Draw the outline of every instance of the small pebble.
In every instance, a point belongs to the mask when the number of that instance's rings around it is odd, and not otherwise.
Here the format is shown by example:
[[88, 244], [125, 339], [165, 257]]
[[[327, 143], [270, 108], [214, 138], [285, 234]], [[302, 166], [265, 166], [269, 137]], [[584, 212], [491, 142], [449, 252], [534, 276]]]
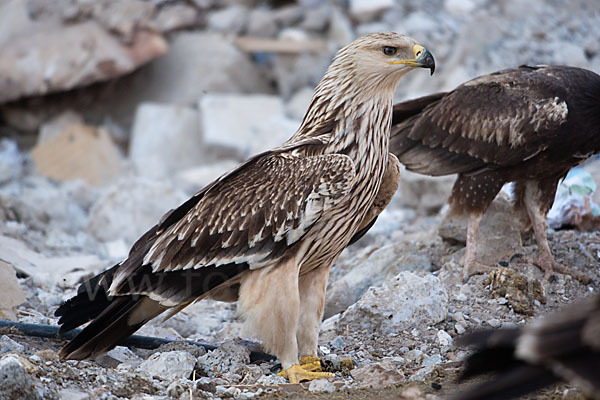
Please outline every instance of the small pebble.
[[494, 328], [497, 328], [501, 326], [501, 321], [498, 321], [500, 320], [494, 318], [486, 321], [488, 325], [489, 325]]

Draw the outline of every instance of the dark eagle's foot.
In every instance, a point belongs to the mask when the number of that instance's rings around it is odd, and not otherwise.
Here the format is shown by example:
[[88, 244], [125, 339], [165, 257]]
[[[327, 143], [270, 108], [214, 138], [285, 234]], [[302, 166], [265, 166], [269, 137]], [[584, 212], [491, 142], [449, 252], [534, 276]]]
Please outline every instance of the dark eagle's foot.
[[496, 269], [495, 267], [488, 266], [479, 262], [475, 260], [470, 261], [465, 261], [463, 268], [463, 283], [467, 283], [471, 276], [476, 275], [484, 274], [488, 274]]
[[534, 256], [522, 258], [520, 262], [530, 263], [541, 269], [544, 273], [545, 279], [550, 280], [553, 276], [554, 272], [570, 276], [583, 284], [587, 285], [591, 283], [591, 279], [586, 275], [565, 266], [554, 259], [551, 254], [539, 253]]

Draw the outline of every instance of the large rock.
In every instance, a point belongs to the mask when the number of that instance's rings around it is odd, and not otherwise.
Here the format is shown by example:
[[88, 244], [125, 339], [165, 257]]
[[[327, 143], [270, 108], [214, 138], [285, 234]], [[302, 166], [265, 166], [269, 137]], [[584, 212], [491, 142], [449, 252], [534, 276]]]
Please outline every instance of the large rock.
[[15, 308], [26, 300], [26, 295], [20, 287], [14, 270], [12, 266], [1, 259], [5, 258], [0, 253], [0, 318], [16, 320]]
[[353, 330], [367, 330], [374, 334], [384, 334], [395, 333], [402, 330], [409, 330], [417, 326], [426, 326], [435, 324], [442, 321], [446, 318], [448, 310], [448, 294], [438, 278], [432, 275], [420, 277], [410, 272], [402, 272], [394, 278], [387, 281], [380, 287], [372, 287], [353, 305], [344, 312], [337, 323], [338, 329], [343, 331], [346, 327]]
[[426, 248], [412, 241], [402, 241], [380, 248], [371, 254], [366, 261], [348, 261], [348, 265], [356, 262], [356, 266], [341, 278], [333, 283], [327, 292], [324, 316], [325, 318], [344, 311], [353, 304], [372, 286], [377, 286], [390, 279], [403, 271], [431, 271], [432, 262]]
[[63, 131], [44, 140], [36, 145], [31, 154], [38, 171], [42, 175], [61, 182], [70, 180], [81, 179], [93, 186], [101, 186], [115, 179], [122, 172], [123, 162], [121, 153], [111, 138], [110, 134], [104, 129], [76, 123], [66, 127]]
[[218, 377], [223, 376], [232, 381], [237, 381], [241, 380], [243, 374], [246, 369], [246, 365], [250, 363], [250, 350], [246, 347], [232, 341], [227, 341], [215, 350], [209, 352], [198, 358], [198, 364], [200, 369], [209, 377]]
[[188, 107], [167, 105], [151, 103], [143, 103], [138, 107], [135, 118], [130, 145], [130, 156], [138, 173], [143, 176], [156, 179], [168, 178], [180, 170], [194, 166], [202, 161], [202, 142], [198, 111]]
[[387, 361], [382, 361], [377, 363], [366, 365], [352, 370], [351, 373], [359, 388], [367, 388], [380, 389], [389, 386], [396, 385], [404, 381], [405, 378], [403, 373], [394, 363]]
[[243, 158], [278, 146], [292, 135], [299, 126], [299, 122], [286, 118], [284, 105], [279, 96], [259, 95], [245, 95], [211, 94], [203, 96], [200, 100], [200, 110], [204, 140], [207, 145], [229, 147], [237, 150]]
[[419, 174], [403, 169], [398, 190], [393, 203], [407, 207], [414, 208], [425, 212], [434, 213], [440, 210], [446, 204], [455, 179], [455, 176], [435, 177]]
[[124, 177], [115, 184], [107, 188], [91, 209], [87, 231], [101, 241], [108, 242], [121, 238], [130, 246], [146, 231], [157, 223], [167, 211], [178, 206], [188, 199], [187, 195], [174, 189], [170, 186], [143, 178]]
[[164, 56], [121, 81], [115, 91], [105, 98], [104, 112], [109, 114], [118, 121], [126, 126], [131, 124], [131, 119], [138, 104], [144, 102], [154, 102], [187, 106], [194, 105], [202, 94], [213, 92], [268, 93], [273, 90], [266, 78], [262, 76], [258, 69], [245, 54], [238, 49], [227, 36], [215, 33], [203, 32], [183, 32], [174, 36], [170, 44], [170, 51]]
[[[481, 221], [478, 234], [477, 249], [478, 261], [488, 265], [495, 265], [500, 261], [506, 261], [517, 253], [523, 253], [520, 230], [523, 224], [519, 216], [513, 210], [513, 206], [507, 195], [502, 191], [486, 211]], [[438, 231], [441, 237], [447, 240], [466, 243], [467, 221], [467, 215], [455, 215], [447, 214], [439, 225]]]
[[[48, 256], [33, 250], [20, 240], [0, 235], [0, 259], [9, 263], [18, 271], [32, 277], [33, 282], [40, 286], [47, 287], [53, 287], [57, 284], [64, 287], [71, 287], [80, 282], [83, 277], [101, 269], [105, 266], [105, 262], [101, 260], [95, 255], [76, 253], [65, 256]], [[14, 288], [5, 293], [7, 299], [0, 296], [0, 300], [4, 300], [8, 303], [1, 303], [8, 305], [12, 303], [13, 306], [22, 302], [22, 294], [18, 294], [18, 289]], [[16, 283], [16, 278], [11, 280], [9, 275], [6, 271], [2, 277], [5, 283], [12, 286]]]
[[35, 367], [26, 360], [14, 354], [8, 354], [0, 359], [0, 398], [7, 400], [36, 399], [44, 398], [42, 393], [39, 392], [35, 384], [38, 379], [34, 375], [35, 371]]
[[[124, 44], [108, 32], [98, 22], [90, 21], [63, 26], [56, 24], [38, 24], [31, 20], [27, 31], [17, 35], [11, 34], [1, 37], [2, 57], [0, 61], [0, 102], [5, 102], [29, 96], [67, 90], [92, 83], [109, 79], [131, 72], [140, 65], [166, 52], [167, 44], [160, 34], [149, 31], [138, 31], [132, 35], [131, 42]], [[4, 16], [3, 8], [15, 7], [14, 2], [3, 2], [0, 16]], [[11, 25], [11, 21], [0, 19], [0, 26]], [[10, 18], [13, 13], [8, 13], [5, 17]], [[25, 2], [18, 2], [25, 6]]]

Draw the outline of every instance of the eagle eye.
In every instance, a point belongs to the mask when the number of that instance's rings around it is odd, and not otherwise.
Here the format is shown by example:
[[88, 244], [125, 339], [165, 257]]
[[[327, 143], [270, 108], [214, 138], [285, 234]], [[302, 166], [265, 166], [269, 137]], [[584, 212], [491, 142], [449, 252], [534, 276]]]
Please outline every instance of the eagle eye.
[[392, 46], [384, 46], [382, 50], [385, 55], [388, 56], [392, 56], [396, 54], [397, 50], [397, 48]]

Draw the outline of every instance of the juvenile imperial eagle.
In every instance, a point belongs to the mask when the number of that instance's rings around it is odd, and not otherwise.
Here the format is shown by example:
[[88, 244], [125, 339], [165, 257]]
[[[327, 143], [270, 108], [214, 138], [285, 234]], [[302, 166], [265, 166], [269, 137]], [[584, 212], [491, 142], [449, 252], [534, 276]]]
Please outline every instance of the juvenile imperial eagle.
[[461, 379], [465, 379], [484, 374], [495, 373], [492, 378], [461, 392], [455, 396], [453, 400], [469, 400], [484, 399], [491, 400], [510, 399], [556, 383], [564, 381], [581, 389], [587, 397], [600, 400], [600, 295], [596, 294], [523, 327], [481, 331], [465, 335], [457, 343], [476, 347], [474, 352], [466, 359]]
[[81, 285], [77, 295], [59, 307], [56, 313], [63, 332], [92, 320], [82, 332], [59, 351], [65, 359], [83, 359], [107, 351], [159, 314], [173, 315], [198, 299], [208, 298], [227, 301], [239, 300], [239, 307], [249, 333], [262, 341], [266, 351], [277, 355], [289, 382], [331, 376], [318, 371], [317, 342], [329, 269], [357, 231], [364, 228], [373, 213], [387, 195], [378, 194], [388, 163], [397, 164], [397, 159], [388, 156], [393, 93], [400, 79], [416, 66], [434, 70], [434, 60], [430, 53], [411, 38], [394, 33], [380, 33], [363, 36], [339, 51], [316, 90], [309, 108], [297, 132], [279, 147], [255, 156], [210, 184], [176, 209], [168, 213], [134, 244], [127, 259]]
[[544, 217], [553, 204], [557, 185], [570, 169], [600, 150], [600, 76], [588, 70], [564, 66], [523, 66], [479, 77], [460, 85], [454, 91], [434, 94], [395, 105], [389, 150], [411, 171], [436, 176], [459, 173], [450, 196], [450, 211], [456, 214], [468, 213], [467, 241], [463, 272], [465, 279], [475, 274], [489, 271], [489, 267], [478, 262], [476, 252], [479, 223], [485, 211], [505, 183], [514, 182], [515, 205], [531, 221], [538, 247], [537, 255], [529, 261], [541, 268], [547, 277], [554, 271], [569, 274], [585, 282], [587, 278], [580, 273], [569, 270], [553, 259], [547, 240]]

